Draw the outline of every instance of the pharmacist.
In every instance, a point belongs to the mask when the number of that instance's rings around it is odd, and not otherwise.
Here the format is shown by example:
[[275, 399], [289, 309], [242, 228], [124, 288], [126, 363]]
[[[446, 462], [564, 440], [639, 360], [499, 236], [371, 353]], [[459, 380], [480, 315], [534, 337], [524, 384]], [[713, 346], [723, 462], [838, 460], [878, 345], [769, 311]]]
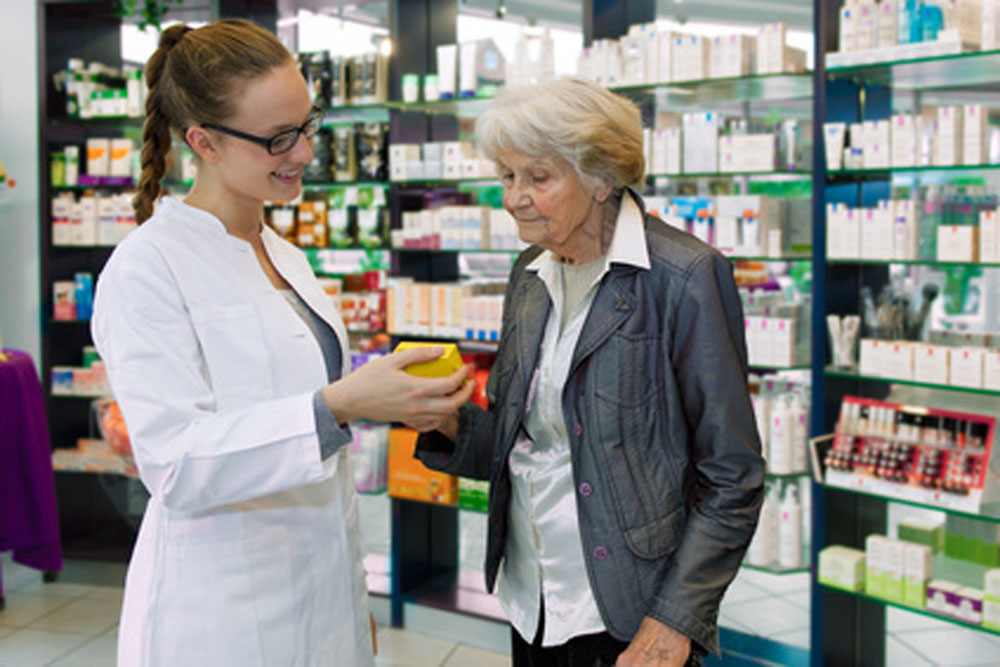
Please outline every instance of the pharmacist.
[[[401, 367], [436, 357], [441, 351], [413, 351], [385, 357], [348, 376], [345, 326], [301, 253], [262, 225], [264, 200], [291, 201], [300, 193], [302, 168], [312, 160], [311, 140], [323, 121], [291, 56], [272, 34], [245, 20], [222, 20], [194, 30], [180, 24], [165, 30], [145, 69], [149, 92], [143, 136], [142, 173], [134, 208], [140, 226], [116, 248], [98, 282], [92, 331], [130, 433], [139, 474], [151, 495], [129, 566], [119, 633], [118, 664], [123, 667], [372, 665], [374, 637], [362, 564], [357, 502], [345, 444], [351, 439], [345, 424], [359, 418], [422, 425], [423, 420], [454, 411], [471, 394], [471, 383], [459, 392], [465, 369], [446, 379], [422, 380], [406, 374]], [[173, 129], [197, 155], [199, 173], [184, 201], [159, 196]]]
[[533, 245], [515, 262], [505, 299], [501, 338], [488, 383], [489, 411], [469, 403], [418, 440], [417, 454], [429, 467], [491, 482], [486, 577], [490, 591], [499, 580], [499, 598], [513, 626], [512, 651], [515, 666], [563, 664], [678, 665], [697, 663], [706, 652], [718, 653], [716, 618], [721, 598], [735, 575], [755, 527], [762, 498], [764, 466], [747, 389], [747, 362], [740, 303], [728, 260], [712, 248], [644, 213], [642, 200], [629, 186], [644, 178], [641, 114], [632, 103], [588, 81], [564, 79], [538, 87], [503, 90], [475, 125], [480, 149], [497, 163], [506, 208], [516, 220], [521, 239]]

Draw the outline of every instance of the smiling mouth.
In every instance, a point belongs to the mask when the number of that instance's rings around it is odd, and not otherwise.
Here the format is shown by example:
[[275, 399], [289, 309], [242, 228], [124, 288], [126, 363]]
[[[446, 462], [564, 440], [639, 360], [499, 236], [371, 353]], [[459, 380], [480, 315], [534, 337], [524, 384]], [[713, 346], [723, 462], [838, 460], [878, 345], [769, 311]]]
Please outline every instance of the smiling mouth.
[[277, 171], [271, 172], [271, 175], [281, 180], [294, 180], [299, 178], [301, 174], [301, 168], [296, 168], [296, 169], [285, 171]]

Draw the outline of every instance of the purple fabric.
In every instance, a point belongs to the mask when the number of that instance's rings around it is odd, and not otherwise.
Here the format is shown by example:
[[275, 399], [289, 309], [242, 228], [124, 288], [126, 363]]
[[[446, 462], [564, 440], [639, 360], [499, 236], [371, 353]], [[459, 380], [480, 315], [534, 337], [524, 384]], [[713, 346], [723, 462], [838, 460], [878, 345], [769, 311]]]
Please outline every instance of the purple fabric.
[[[13, 550], [13, 561], [41, 570], [58, 570], [62, 568], [62, 560], [50, 444], [41, 386], [31, 357], [23, 352], [4, 350], [8, 360], [0, 362], [0, 552]], [[2, 580], [0, 580], [0, 596], [2, 596]]]

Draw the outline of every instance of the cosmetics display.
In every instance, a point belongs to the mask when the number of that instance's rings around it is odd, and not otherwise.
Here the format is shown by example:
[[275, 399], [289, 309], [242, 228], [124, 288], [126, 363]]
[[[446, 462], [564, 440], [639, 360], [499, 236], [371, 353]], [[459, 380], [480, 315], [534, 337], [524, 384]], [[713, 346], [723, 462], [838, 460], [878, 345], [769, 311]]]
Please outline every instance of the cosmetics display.
[[990, 466], [994, 451], [995, 417], [955, 412], [846, 396], [842, 403], [833, 447], [825, 456], [825, 484], [947, 509], [977, 512], [985, 505], [1000, 498], [1000, 479]]

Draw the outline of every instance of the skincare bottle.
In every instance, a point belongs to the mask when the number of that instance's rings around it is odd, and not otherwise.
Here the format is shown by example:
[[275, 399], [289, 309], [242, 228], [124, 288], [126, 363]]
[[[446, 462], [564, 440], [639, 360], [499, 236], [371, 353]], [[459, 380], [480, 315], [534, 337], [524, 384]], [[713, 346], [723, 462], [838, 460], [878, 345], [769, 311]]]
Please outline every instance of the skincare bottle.
[[802, 543], [802, 509], [797, 497], [796, 485], [792, 483], [787, 485], [779, 510], [778, 531], [779, 538], [778, 551], [778, 565], [785, 568], [792, 568], [799, 567], [801, 563]]

